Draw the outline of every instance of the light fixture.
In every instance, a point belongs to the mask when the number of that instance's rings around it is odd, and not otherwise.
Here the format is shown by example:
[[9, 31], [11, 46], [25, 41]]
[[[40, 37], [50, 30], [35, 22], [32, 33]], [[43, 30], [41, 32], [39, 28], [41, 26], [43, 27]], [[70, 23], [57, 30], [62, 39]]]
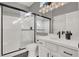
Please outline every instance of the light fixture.
[[47, 12], [52, 10], [56, 8], [62, 7], [64, 4], [63, 2], [44, 2], [40, 3], [40, 8], [39, 12], [44, 14], [47, 13]]

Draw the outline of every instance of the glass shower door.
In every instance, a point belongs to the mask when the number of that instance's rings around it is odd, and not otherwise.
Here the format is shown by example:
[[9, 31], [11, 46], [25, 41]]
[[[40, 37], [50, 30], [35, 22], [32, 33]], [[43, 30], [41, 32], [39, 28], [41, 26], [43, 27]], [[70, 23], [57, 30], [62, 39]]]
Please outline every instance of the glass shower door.
[[26, 14], [30, 14], [26, 17], [25, 17], [24, 21], [21, 22], [21, 28], [22, 34], [21, 47], [27, 47], [25, 46], [34, 42], [34, 15], [29, 12], [29, 13]]
[[18, 22], [19, 17], [20, 19], [20, 15], [18, 10], [12, 9], [7, 7], [3, 7], [3, 54], [5, 54], [18, 50], [20, 47], [21, 33], [21, 27], [19, 23]]
[[27, 12], [24, 12], [14, 9], [7, 7], [3, 7], [3, 54], [5, 54], [13, 52], [19, 50], [23, 48], [26, 48], [27, 45], [31, 43], [33, 43], [34, 39], [34, 16], [29, 12], [25, 13]]

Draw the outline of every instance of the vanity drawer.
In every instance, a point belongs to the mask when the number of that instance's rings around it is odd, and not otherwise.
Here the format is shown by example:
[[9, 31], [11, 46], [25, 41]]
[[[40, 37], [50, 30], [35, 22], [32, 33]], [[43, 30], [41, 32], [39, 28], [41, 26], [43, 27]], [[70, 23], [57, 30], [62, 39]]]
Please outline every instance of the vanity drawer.
[[52, 43], [46, 43], [46, 47], [52, 52], [57, 52], [58, 50], [57, 51], [58, 47], [58, 46]]
[[78, 52], [79, 51], [68, 48], [63, 47], [59, 47], [59, 52], [62, 56], [67, 57], [77, 57], [78, 56]]

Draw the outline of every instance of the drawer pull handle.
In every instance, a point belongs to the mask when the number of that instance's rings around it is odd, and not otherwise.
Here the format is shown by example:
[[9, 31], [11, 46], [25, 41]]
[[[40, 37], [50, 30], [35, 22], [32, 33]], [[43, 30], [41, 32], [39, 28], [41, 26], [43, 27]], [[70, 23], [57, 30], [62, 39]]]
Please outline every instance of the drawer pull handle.
[[71, 56], [73, 55], [69, 53], [64, 51], [64, 53], [69, 55]]

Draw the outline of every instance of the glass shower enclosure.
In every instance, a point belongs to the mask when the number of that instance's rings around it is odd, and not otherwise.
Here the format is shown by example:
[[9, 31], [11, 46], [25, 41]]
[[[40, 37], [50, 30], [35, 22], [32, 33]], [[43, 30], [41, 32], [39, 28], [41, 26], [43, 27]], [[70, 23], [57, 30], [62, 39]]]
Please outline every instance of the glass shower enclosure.
[[49, 26], [50, 22], [49, 24], [49, 19], [46, 18], [41, 16], [36, 15], [30, 12], [28, 12], [22, 11], [18, 9], [13, 7], [9, 7], [4, 5], [1, 5], [0, 8], [0, 30], [1, 28], [0, 33], [1, 33], [0, 36], [1, 40], [0, 38], [1, 43], [0, 44], [1, 48], [0, 49], [1, 49], [0, 53], [2, 56], [5, 55], [13, 53], [21, 50], [25, 49], [28, 44], [35, 43], [36, 39], [36, 36], [39, 35], [47, 35], [49, 32]]
[[30, 13], [32, 12], [26, 12], [28, 13], [24, 12], [14, 9], [3, 6], [3, 21], [2, 19], [3, 23], [3, 48], [2, 46], [3, 50], [2, 53], [3, 51], [3, 55], [6, 55], [8, 53], [14, 52], [14, 51], [23, 49], [24, 48], [29, 44], [33, 43], [34, 41], [34, 15]]

